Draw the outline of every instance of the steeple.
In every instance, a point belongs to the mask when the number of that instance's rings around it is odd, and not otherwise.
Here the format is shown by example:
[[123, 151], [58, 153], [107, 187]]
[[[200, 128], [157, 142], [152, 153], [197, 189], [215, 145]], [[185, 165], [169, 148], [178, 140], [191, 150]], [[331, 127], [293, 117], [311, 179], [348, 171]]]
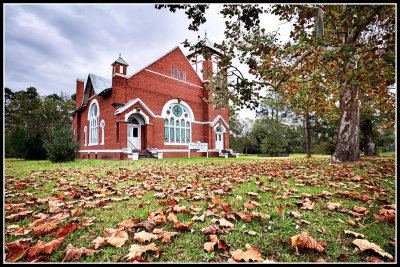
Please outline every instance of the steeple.
[[224, 55], [219, 49], [215, 48], [213, 44], [207, 37], [207, 34], [205, 30], [205, 35], [203, 39], [200, 39], [200, 36], [198, 36], [198, 40], [194, 47], [195, 47], [195, 51], [186, 56], [190, 60], [191, 64], [195, 70], [202, 79], [204, 81], [208, 81], [210, 75], [211, 75], [217, 71], [217, 63], [219, 59]]
[[120, 52], [119, 55], [118, 59], [114, 61], [115, 62], [110, 65], [113, 66], [112, 75], [114, 76], [116, 74], [120, 74], [125, 76], [127, 72], [127, 68], [129, 65], [122, 59], [121, 54]]

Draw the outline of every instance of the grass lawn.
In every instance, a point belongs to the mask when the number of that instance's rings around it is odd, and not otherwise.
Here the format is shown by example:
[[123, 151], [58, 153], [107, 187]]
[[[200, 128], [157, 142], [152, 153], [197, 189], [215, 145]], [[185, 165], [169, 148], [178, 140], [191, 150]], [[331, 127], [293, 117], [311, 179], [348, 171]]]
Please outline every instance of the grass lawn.
[[[219, 262], [242, 261], [311, 262], [319, 260], [330, 262], [395, 262], [395, 224], [394, 219], [396, 198], [395, 154], [378, 157], [363, 157], [361, 162], [350, 164], [330, 164], [326, 161], [330, 156], [314, 155], [312, 159], [305, 159], [302, 153], [283, 158], [260, 158], [255, 155], [243, 156], [237, 159], [207, 158], [187, 158], [129, 161], [79, 160], [67, 163], [52, 163], [48, 161], [27, 161], [16, 159], [6, 159], [4, 164], [5, 184], [4, 204], [6, 261], [24, 262], [28, 261], [109, 262], [143, 261], [154, 262]], [[360, 249], [352, 242], [357, 239], [367, 240], [381, 248]], [[95, 250], [92, 241], [99, 237], [104, 238], [104, 242]], [[356, 232], [364, 237], [355, 237], [344, 230]], [[330, 202], [340, 206], [335, 209], [327, 207]], [[174, 231], [170, 239], [164, 237]], [[304, 231], [310, 234], [299, 237]]]

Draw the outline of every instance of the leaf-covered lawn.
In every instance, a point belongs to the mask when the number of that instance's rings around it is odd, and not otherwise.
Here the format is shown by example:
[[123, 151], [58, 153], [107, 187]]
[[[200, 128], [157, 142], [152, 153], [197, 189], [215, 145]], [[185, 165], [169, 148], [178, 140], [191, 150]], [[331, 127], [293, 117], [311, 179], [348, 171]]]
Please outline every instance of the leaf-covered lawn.
[[321, 158], [312, 159], [244, 160], [239, 159], [149, 160], [116, 162], [112, 161], [90, 160], [61, 164], [53, 164], [46, 161], [28, 161], [5, 159], [5, 256], [7, 262], [137, 262], [266, 262], [270, 261], [277, 262], [395, 262], [395, 157], [375, 158], [365, 158], [359, 163], [334, 165]]

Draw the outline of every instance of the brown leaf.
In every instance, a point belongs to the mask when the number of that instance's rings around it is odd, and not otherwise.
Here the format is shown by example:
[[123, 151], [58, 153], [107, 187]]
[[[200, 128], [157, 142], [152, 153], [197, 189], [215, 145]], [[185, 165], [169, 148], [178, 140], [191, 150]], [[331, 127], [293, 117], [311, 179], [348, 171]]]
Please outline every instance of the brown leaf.
[[219, 220], [219, 224], [224, 227], [226, 227], [235, 228], [234, 224], [233, 224], [225, 219], [223, 218]]
[[368, 241], [369, 240], [363, 239], [356, 239], [351, 243], [357, 246], [360, 250], [361, 251], [368, 250], [372, 250], [374, 251], [383, 257], [387, 257], [392, 260], [393, 260], [393, 256], [390, 254], [384, 251], [382, 248], [375, 244]]
[[79, 225], [75, 223], [71, 222], [70, 222], [66, 225], [65, 225], [59, 229], [58, 233], [57, 233], [56, 237], [64, 237], [66, 236], [72, 231], [79, 227]]
[[[163, 231], [159, 233], [157, 233], [159, 239], [160, 237], [162, 242], [167, 244], [171, 242], [171, 238], [176, 235], [178, 235], [178, 232], [169, 232]], [[155, 233], [154, 230], [153, 233]]]
[[92, 246], [93, 244], [94, 249], [96, 249], [106, 242], [105, 238], [101, 237], [98, 237], [92, 241]]
[[85, 254], [88, 256], [92, 255], [94, 253], [99, 253], [100, 251], [89, 249], [83, 247], [79, 248], [74, 247], [72, 244], [69, 244], [66, 248], [64, 252], [65, 252], [65, 256], [62, 262], [68, 261], [74, 258], [77, 260], [83, 255], [81, 254]]
[[107, 238], [107, 242], [110, 244], [115, 247], [121, 247], [128, 239], [128, 234], [124, 231], [121, 229], [117, 229], [116, 232], [109, 237]]
[[204, 222], [205, 218], [205, 214], [201, 215], [203, 216], [195, 216], [197, 215], [193, 216], [194, 217], [190, 220], [194, 221], [198, 220]]
[[131, 245], [129, 252], [124, 258], [127, 258], [126, 262], [131, 262], [136, 260], [140, 260], [143, 253], [144, 253], [150, 250], [151, 251], [157, 251], [160, 249], [156, 247], [156, 244], [152, 243], [146, 246], [142, 246], [135, 244]]
[[292, 215], [296, 218], [300, 218], [304, 216], [303, 215], [299, 213], [299, 212], [295, 210], [296, 211], [292, 211], [291, 214]]
[[45, 219], [40, 219], [36, 221], [35, 221], [28, 225], [28, 229], [32, 229], [32, 234], [37, 235], [37, 236], [40, 235], [46, 234], [57, 228], [57, 223], [58, 225], [59, 221], [58, 219], [48, 218], [43, 218]]
[[[51, 241], [47, 243], [40, 240], [38, 241], [36, 245], [29, 249], [28, 254], [28, 258], [32, 258], [39, 254], [39, 253], [43, 252], [47, 254], [51, 254], [53, 250], [57, 249], [60, 244], [62, 243], [65, 238], [65, 236], [64, 236], [57, 239]], [[27, 260], [30, 261], [32, 260]]]
[[248, 210], [254, 209], [261, 205], [260, 203], [253, 201], [248, 201], [244, 204], [244, 208]]
[[210, 240], [210, 242], [206, 242], [204, 245], [204, 250], [206, 250], [208, 252], [214, 251], [214, 246], [218, 243], [218, 239], [217, 235], [210, 235], [211, 242]]
[[259, 249], [251, 247], [249, 244], [246, 244], [245, 247], [247, 249], [246, 252], [241, 251], [243, 250], [238, 249], [234, 251], [231, 251], [230, 253], [235, 261], [240, 262], [244, 261], [245, 262], [263, 262], [264, 260], [259, 252]]
[[143, 243], [147, 241], [151, 241], [151, 239], [157, 240], [158, 238], [158, 236], [154, 234], [146, 232], [147, 231], [142, 231], [138, 233], [135, 233], [133, 237], [134, 239], [135, 240]]
[[254, 235], [253, 236], [257, 234], [257, 232], [249, 230], [245, 230], [244, 233], [246, 233], [250, 235]]
[[246, 222], [249, 222], [250, 221], [252, 217], [250, 213], [244, 213], [243, 215], [242, 211], [238, 211], [234, 213], [236, 215], [240, 217], [240, 218]]
[[28, 239], [20, 239], [11, 243], [6, 243], [6, 249], [8, 252], [7, 256], [5, 260], [7, 262], [15, 262], [26, 254], [29, 248], [29, 247], [33, 240], [30, 238], [26, 238]]
[[369, 262], [384, 263], [384, 261], [378, 257], [374, 256], [370, 256], [365, 259]]
[[301, 248], [316, 249], [318, 252], [322, 252], [324, 248], [314, 239], [312, 238], [308, 232], [303, 232], [299, 235], [293, 236], [289, 238], [291, 241], [291, 246], [293, 247], [297, 247], [297, 245], [300, 245]]
[[118, 223], [119, 228], [126, 229], [131, 229], [135, 224], [133, 220], [131, 219], [127, 220], [126, 220], [122, 222]]
[[359, 233], [347, 230], [344, 230], [344, 233], [350, 235], [352, 235], [357, 238], [361, 238], [364, 239], [364, 235], [363, 235]]
[[339, 203], [333, 203], [329, 202], [329, 204], [328, 202], [326, 208], [332, 211], [341, 207], [341, 204]]

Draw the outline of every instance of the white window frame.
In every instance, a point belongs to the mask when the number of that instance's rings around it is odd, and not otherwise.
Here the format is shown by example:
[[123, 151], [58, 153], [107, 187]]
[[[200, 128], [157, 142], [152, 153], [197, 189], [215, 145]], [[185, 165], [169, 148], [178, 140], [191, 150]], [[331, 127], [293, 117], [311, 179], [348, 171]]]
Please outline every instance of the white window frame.
[[105, 140], [104, 135], [105, 122], [103, 119], [100, 124], [101, 130], [101, 143], [99, 144], [104, 145], [104, 138]]
[[177, 69], [177, 79], [180, 80], [180, 71], [181, 70]]
[[84, 139], [85, 141], [84, 146], [87, 146], [87, 126], [85, 126], [84, 129]]
[[[192, 115], [192, 110], [183, 103], [179, 103], [174, 101], [170, 101], [163, 107], [164, 129], [164, 133], [163, 137], [164, 141], [164, 145], [176, 145], [183, 146], [181, 145], [187, 146], [192, 140], [192, 122], [194, 119]], [[180, 106], [183, 111], [182, 115], [179, 117], [175, 116], [172, 111], [172, 108], [176, 106], [176, 105]], [[165, 130], [166, 126], [168, 129], [168, 140], [166, 140], [165, 135]], [[179, 130], [180, 142], [177, 142], [176, 138], [178, 129]], [[173, 129], [173, 142], [171, 142], [171, 129]], [[184, 130], [184, 142], [182, 142], [182, 130]], [[174, 126], [171, 125], [171, 117], [174, 121]], [[189, 141], [187, 138], [187, 130], [189, 130]], [[165, 125], [165, 119], [169, 120], [168, 121], [168, 125]], [[184, 125], [182, 128], [182, 120], [184, 120]], [[184, 114], [189, 114], [186, 118]], [[167, 110], [171, 111], [168, 115]], [[188, 128], [187, 123], [190, 123]], [[178, 120], [179, 125], [176, 124]]]
[[120, 67], [119, 71], [122, 75], [123, 73], [123, 65], [118, 66]]
[[175, 75], [175, 68], [173, 67], [171, 67], [171, 77], [174, 77]]
[[182, 74], [183, 81], [186, 81], [186, 71], [184, 70], [183, 69]]
[[[89, 123], [89, 146], [98, 145], [99, 143], [99, 124], [100, 110], [99, 105], [96, 99], [93, 99], [89, 107], [88, 119]], [[97, 112], [96, 116], [94, 116], [92, 108], [96, 107], [97, 108]]]

